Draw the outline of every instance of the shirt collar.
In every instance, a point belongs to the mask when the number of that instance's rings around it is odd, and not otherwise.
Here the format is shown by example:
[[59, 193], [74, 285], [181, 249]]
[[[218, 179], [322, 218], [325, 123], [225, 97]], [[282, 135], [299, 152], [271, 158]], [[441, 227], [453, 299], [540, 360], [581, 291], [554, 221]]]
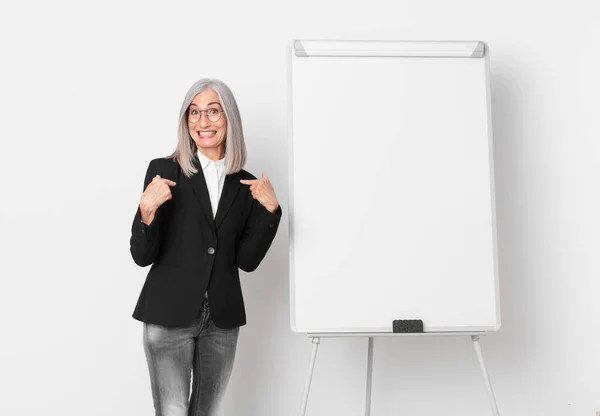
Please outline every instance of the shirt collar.
[[213, 161], [207, 157], [199, 150], [197, 152], [199, 160], [204, 171], [208, 167], [212, 161], [213, 162], [214, 162], [218, 169], [224, 167], [224, 158], [217, 161]]

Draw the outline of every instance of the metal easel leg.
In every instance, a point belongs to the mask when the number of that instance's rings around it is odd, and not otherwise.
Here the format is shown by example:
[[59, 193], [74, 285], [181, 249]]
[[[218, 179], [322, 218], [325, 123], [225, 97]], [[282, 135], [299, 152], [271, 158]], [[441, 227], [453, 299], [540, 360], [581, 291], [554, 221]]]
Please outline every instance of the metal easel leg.
[[313, 345], [309, 367], [309, 370], [306, 383], [305, 388], [302, 406], [299, 416], [305, 416], [308, 400], [311, 382], [314, 369], [315, 362], [318, 349], [318, 346], [320, 342], [320, 337], [313, 337], [312, 340]]
[[373, 356], [373, 341], [374, 343], [373, 337], [368, 337], [368, 350], [367, 373], [366, 398], [366, 405], [365, 416], [370, 416], [371, 412], [371, 396], [372, 378]]
[[487, 371], [485, 367], [484, 361], [479, 342], [479, 336], [472, 336], [471, 338], [479, 361], [481, 370], [486, 388], [488, 397], [492, 410], [494, 416], [500, 416], [492, 388]]

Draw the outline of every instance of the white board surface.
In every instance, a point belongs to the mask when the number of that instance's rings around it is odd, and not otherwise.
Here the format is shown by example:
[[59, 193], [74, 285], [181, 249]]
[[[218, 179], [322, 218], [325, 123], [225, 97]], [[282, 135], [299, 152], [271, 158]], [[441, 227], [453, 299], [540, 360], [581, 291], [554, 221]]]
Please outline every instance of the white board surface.
[[290, 171], [290, 282], [291, 326], [294, 331], [312, 333], [391, 332], [394, 319], [423, 319], [425, 332], [498, 330], [500, 323], [499, 296], [496, 249], [488, 53], [483, 42], [359, 42], [295, 41], [289, 51]]

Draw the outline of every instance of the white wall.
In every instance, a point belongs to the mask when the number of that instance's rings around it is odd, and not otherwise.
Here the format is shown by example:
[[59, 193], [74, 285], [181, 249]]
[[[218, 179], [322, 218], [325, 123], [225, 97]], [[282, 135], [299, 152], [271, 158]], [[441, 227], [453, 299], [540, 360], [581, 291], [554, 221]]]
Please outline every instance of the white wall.
[[[481, 341], [502, 415], [593, 416], [600, 407], [600, 335], [599, 268], [600, 204], [597, 182], [600, 173], [599, 76], [598, 40], [600, 36], [594, 2], [474, 1], [282, 1], [127, 1], [51, 1], [3, 2], [0, 8], [0, 145], [2, 182], [0, 212], [0, 310], [2, 318], [0, 357], [0, 413], [14, 415], [63, 415], [152, 414], [152, 404], [141, 340], [141, 324], [130, 317], [147, 270], [135, 266], [128, 252], [129, 228], [139, 197], [148, 160], [170, 153], [174, 146], [176, 117], [184, 95], [191, 83], [204, 76], [224, 79], [236, 94], [242, 113], [249, 151], [249, 171], [269, 174], [284, 208], [287, 204], [287, 175], [285, 47], [292, 38], [485, 40], [491, 48], [493, 119], [497, 176], [499, 249], [503, 327]], [[293, 416], [299, 409], [310, 350], [308, 338], [289, 331], [287, 216], [271, 250], [257, 272], [243, 276], [249, 322], [242, 330], [236, 362], [223, 415]], [[376, 340], [372, 415], [490, 415], [475, 355], [468, 339]], [[366, 339], [335, 339], [321, 343], [308, 415], [363, 415], [366, 354]]]

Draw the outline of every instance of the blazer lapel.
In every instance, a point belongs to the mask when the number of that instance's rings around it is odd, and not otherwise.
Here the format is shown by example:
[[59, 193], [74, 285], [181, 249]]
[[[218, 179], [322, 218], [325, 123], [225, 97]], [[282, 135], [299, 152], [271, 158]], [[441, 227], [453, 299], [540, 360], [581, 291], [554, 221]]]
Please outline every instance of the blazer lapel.
[[214, 224], [212, 209], [210, 202], [210, 198], [207, 187], [205, 178], [203, 173], [203, 169], [197, 157], [194, 157], [194, 165], [199, 171], [191, 177], [191, 181], [193, 190], [201, 206], [203, 212], [207, 220], [212, 227]]
[[218, 229], [229, 210], [240, 188], [241, 184], [240, 182], [241, 176], [239, 173], [235, 173], [228, 175], [226, 175], [225, 179], [222, 193], [219, 202], [215, 220], [215, 227]]
[[199, 172], [192, 176], [191, 181], [193, 190], [201, 206], [203, 212], [208, 222], [218, 229], [229, 210], [241, 186], [240, 180], [242, 176], [238, 173], [226, 175], [222, 193], [218, 204], [218, 208], [214, 220], [207, 186], [202, 167], [198, 158], [194, 157], [194, 164]]

